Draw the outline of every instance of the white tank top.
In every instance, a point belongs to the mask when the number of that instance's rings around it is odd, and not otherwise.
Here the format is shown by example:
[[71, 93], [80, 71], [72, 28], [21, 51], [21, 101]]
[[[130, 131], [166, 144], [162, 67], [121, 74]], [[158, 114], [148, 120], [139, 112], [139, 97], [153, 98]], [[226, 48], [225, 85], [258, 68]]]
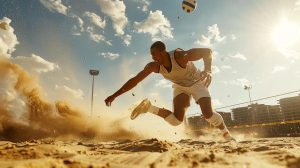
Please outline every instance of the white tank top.
[[168, 52], [170, 57], [171, 63], [171, 67], [172, 67], [170, 72], [162, 65], [160, 65], [159, 73], [163, 75], [164, 78], [172, 82], [181, 86], [187, 87], [191, 86], [200, 80], [200, 70], [198, 70], [192, 61], [188, 61], [186, 68], [182, 68], [176, 61], [174, 56], [175, 50]]

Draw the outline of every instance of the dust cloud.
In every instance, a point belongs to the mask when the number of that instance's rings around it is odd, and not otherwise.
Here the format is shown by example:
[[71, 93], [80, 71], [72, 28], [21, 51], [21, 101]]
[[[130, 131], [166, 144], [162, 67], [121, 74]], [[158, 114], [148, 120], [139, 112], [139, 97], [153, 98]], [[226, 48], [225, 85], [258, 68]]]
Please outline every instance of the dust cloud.
[[143, 138], [135, 132], [126, 127], [126, 120], [123, 118], [103, 118], [91, 119], [82, 112], [63, 101], [58, 101], [53, 103], [48, 101], [43, 98], [44, 93], [42, 89], [39, 85], [36, 78], [33, 77], [18, 65], [11, 62], [9, 59], [1, 58], [0, 63], [0, 138], [4, 140], [17, 141], [49, 137], [63, 137], [74, 136], [82, 138], [96, 138], [100, 140], [109, 140], [132, 139]]

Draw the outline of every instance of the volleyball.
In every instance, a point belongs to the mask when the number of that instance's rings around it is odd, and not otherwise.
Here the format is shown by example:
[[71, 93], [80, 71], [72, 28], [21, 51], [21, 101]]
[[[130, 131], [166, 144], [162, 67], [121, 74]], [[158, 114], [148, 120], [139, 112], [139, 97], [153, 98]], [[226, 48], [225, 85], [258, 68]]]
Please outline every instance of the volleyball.
[[183, 0], [182, 4], [182, 8], [185, 12], [189, 13], [193, 12], [196, 7], [196, 0]]

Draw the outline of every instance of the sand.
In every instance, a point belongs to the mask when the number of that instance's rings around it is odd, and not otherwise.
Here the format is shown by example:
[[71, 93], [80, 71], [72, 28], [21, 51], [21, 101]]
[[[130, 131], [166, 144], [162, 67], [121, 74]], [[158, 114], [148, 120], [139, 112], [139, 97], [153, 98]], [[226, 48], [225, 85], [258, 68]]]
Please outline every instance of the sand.
[[152, 139], [113, 141], [100, 142], [95, 140], [81, 140], [77, 139], [71, 140], [62, 140], [50, 138], [45, 139], [24, 141], [20, 142], [0, 141], [0, 167], [16, 167], [20, 168], [35, 167], [37, 168], [44, 167], [114, 167], [118, 168], [125, 167], [147, 167], [151, 168], [172, 167], [207, 167], [211, 168], [216, 167], [255, 168], [281, 167], [296, 168], [300, 167], [300, 138], [266, 138], [246, 140], [237, 143], [208, 140], [184, 139], [177, 142], [169, 142], [164, 140]]
[[[43, 97], [44, 93], [36, 78], [32, 76], [21, 67], [4, 58], [0, 62], [0, 141], [0, 168], [10, 167], [23, 168], [39, 168], [70, 167], [74, 168], [87, 167], [113, 167], [120, 168], [127, 167], [131, 168], [138, 167], [160, 168], [165, 167], [223, 167], [250, 168], [286, 167], [293, 168], [300, 167], [300, 138], [277, 138], [267, 139], [239, 138], [239, 143], [226, 143], [210, 136], [212, 132], [208, 130], [209, 136], [205, 136], [177, 141], [168, 141], [148, 138], [165, 136], [166, 133], [157, 132], [165, 128], [153, 125], [144, 120], [142, 125], [152, 129], [143, 129], [135, 131], [128, 121], [129, 117], [112, 118], [104, 117], [96, 121], [91, 120], [80, 110], [64, 101], [50, 102]], [[171, 140], [177, 139], [180, 134], [179, 128], [174, 134], [170, 129]], [[149, 133], [157, 135], [155, 136], [145, 136]], [[141, 128], [141, 124], [136, 127]]]

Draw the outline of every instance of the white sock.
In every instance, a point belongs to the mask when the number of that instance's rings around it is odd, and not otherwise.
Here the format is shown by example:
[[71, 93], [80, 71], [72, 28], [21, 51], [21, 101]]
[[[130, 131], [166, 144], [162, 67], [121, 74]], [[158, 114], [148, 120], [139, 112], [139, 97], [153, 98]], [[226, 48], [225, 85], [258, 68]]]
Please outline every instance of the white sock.
[[160, 108], [155, 106], [151, 105], [148, 110], [148, 112], [155, 114], [158, 114]]

